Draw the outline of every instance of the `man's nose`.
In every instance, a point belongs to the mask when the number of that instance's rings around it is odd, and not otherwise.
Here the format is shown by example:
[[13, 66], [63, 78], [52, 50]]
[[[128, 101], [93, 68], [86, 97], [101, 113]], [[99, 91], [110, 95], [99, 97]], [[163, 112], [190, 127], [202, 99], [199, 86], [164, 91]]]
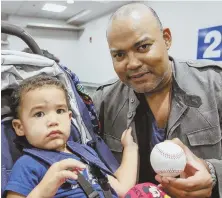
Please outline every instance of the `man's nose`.
[[128, 55], [128, 63], [127, 68], [130, 70], [134, 70], [140, 68], [142, 66], [142, 62], [138, 59], [134, 52], [129, 52]]

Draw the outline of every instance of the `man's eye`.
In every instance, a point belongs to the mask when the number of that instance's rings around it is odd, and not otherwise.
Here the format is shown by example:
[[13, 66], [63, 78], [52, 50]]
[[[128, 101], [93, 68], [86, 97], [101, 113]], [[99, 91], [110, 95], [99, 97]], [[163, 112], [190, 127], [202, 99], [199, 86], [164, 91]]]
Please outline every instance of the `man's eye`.
[[34, 117], [43, 117], [44, 116], [44, 112], [38, 112], [34, 114]]
[[150, 45], [151, 44], [145, 44], [141, 45], [138, 49], [138, 51], [143, 52], [145, 52], [149, 49]]
[[61, 114], [66, 112], [66, 110], [64, 109], [57, 109], [57, 114]]
[[119, 61], [123, 59], [125, 55], [124, 53], [117, 53], [113, 55], [114, 58]]
[[121, 57], [125, 54], [121, 53], [118, 53], [113, 56], [115, 57]]

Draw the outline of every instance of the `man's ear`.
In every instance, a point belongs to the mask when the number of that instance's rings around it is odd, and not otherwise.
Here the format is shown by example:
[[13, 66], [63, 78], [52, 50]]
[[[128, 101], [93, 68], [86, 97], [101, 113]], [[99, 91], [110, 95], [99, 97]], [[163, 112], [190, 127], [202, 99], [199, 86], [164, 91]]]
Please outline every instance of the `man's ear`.
[[164, 28], [163, 31], [163, 38], [165, 42], [167, 49], [168, 51], [170, 49], [172, 41], [171, 32], [169, 28]]
[[13, 119], [12, 121], [12, 125], [15, 131], [18, 136], [24, 136], [25, 134], [24, 133], [23, 126], [21, 122], [21, 120], [17, 119]]

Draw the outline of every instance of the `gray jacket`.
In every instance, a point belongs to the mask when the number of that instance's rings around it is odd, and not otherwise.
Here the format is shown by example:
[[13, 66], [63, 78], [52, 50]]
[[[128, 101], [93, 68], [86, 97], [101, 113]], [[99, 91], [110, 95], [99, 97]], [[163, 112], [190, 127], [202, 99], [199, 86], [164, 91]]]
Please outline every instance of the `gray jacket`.
[[[218, 183], [217, 181], [220, 198], [222, 198], [222, 66], [215, 62], [208, 60], [186, 61], [174, 60], [174, 76], [172, 106], [170, 116], [168, 122], [167, 135], [167, 139], [172, 139], [177, 137], [192, 150], [192, 152], [200, 158], [207, 159], [214, 165], [216, 172]], [[126, 86], [120, 80], [116, 79], [111, 82], [99, 87], [93, 99], [101, 122], [103, 138], [117, 159], [121, 161], [122, 153], [121, 136], [126, 127], [132, 126], [134, 139], [137, 141], [134, 118], [139, 102], [133, 90]]]

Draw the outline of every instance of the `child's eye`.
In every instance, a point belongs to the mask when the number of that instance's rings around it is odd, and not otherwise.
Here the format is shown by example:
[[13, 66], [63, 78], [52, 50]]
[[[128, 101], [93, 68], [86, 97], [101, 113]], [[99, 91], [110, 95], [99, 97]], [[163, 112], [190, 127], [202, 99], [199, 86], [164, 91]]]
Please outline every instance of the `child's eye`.
[[66, 110], [64, 109], [58, 109], [57, 112], [57, 114], [61, 114], [66, 112]]
[[43, 117], [45, 115], [44, 112], [38, 112], [34, 114], [34, 117]]

